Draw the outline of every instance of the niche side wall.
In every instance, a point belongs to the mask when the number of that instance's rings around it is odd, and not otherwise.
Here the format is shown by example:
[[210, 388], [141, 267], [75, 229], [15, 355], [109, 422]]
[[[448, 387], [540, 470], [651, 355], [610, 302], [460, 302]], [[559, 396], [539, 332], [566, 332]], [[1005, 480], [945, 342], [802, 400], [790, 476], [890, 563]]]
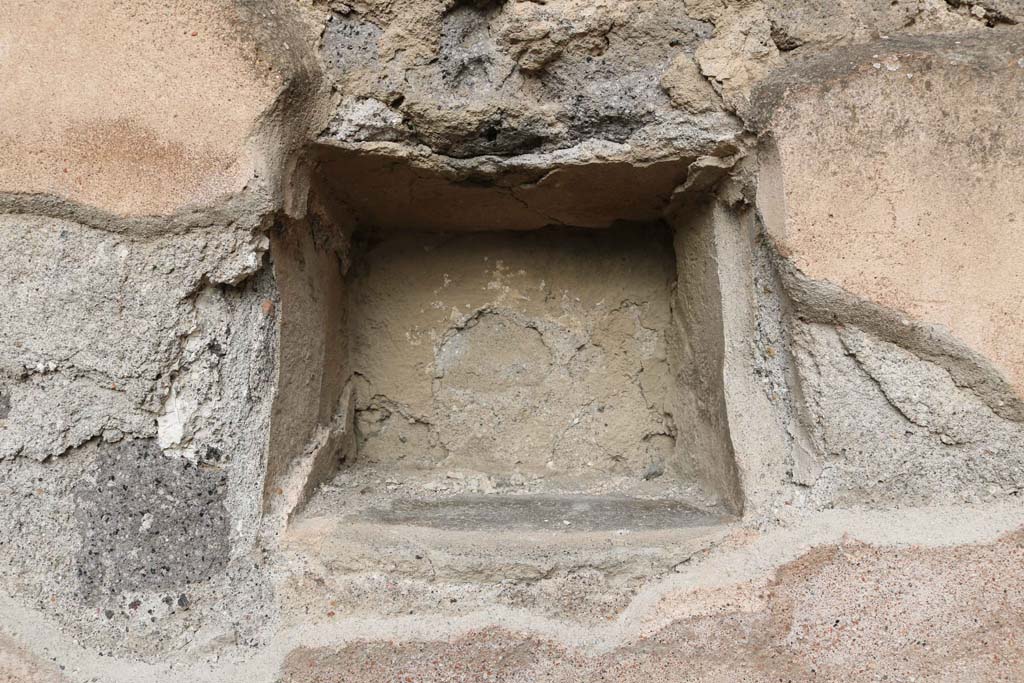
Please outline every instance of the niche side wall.
[[703, 483], [731, 510], [738, 513], [743, 509], [743, 496], [729, 433], [729, 420], [724, 382], [725, 342], [722, 307], [723, 297], [718, 265], [719, 259], [713, 201], [691, 203], [673, 214], [671, 221], [674, 231], [673, 245], [677, 263], [676, 286], [672, 302], [672, 322], [669, 333], [669, 364], [675, 387], [674, 413], [677, 423], [687, 426], [678, 430], [676, 445], [680, 457], [690, 461]]
[[348, 308], [344, 273], [349, 225], [344, 218], [314, 205], [306, 219], [279, 222], [271, 237], [271, 251], [278, 292], [280, 339], [277, 388], [274, 400], [263, 500], [264, 511], [288, 516], [303, 504], [319, 484], [328, 479], [343, 459], [354, 450], [352, 426], [353, 414], [348, 338]]

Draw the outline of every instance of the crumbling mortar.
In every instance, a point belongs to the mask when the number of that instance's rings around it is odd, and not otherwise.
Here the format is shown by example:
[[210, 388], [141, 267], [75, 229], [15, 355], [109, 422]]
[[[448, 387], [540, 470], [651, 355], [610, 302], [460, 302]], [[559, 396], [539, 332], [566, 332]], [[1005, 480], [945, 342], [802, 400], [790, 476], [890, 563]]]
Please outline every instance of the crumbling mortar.
[[420, 424], [432, 428], [436, 427], [429, 418], [413, 414], [404, 403], [394, 400], [382, 394], [375, 394], [368, 399], [365, 405], [356, 409], [356, 414], [377, 410], [383, 410], [387, 412], [389, 417], [392, 415], [397, 415], [411, 423]]
[[[1000, 24], [1011, 26], [1016, 25], [1018, 21], [1002, 12], [990, 3], [982, 2], [972, 2], [969, 0], [945, 0], [946, 4], [955, 10], [965, 8], [969, 17], [977, 21], [982, 23], [989, 28], [993, 28]], [[980, 8], [980, 12], [975, 13], [975, 8]]]
[[[884, 385], [864, 363], [856, 351], [842, 332], [842, 328], [838, 328], [840, 332], [838, 338], [849, 356], [855, 360], [857, 366], [863, 374], [878, 390], [889, 405], [909, 423], [926, 430], [937, 438], [945, 435], [944, 431], [924, 422], [918, 420], [904, 409], [902, 405], [892, 397]], [[973, 441], [969, 439], [952, 439], [946, 435], [946, 439], [938, 438], [938, 443], [947, 446], [962, 445]], [[917, 361], [933, 365], [945, 373], [953, 381], [946, 369], [925, 359], [916, 356], [911, 349], [903, 349], [908, 353], [912, 355]]]
[[[893, 400], [880, 381], [864, 364], [857, 354], [851, 347], [842, 333], [837, 335], [847, 355], [853, 359], [862, 376], [866, 378], [878, 391], [879, 394], [890, 407], [894, 411], [910, 424], [931, 431], [927, 424], [923, 424], [917, 421], [902, 408], [899, 403]], [[843, 327], [837, 326], [837, 331], [841, 332]]]
[[789, 259], [781, 255], [777, 247], [770, 239], [766, 240], [774, 266], [779, 274], [796, 316], [803, 321], [834, 325], [849, 325], [863, 330], [880, 339], [897, 345], [923, 360], [940, 366], [949, 373], [956, 386], [972, 392], [1001, 418], [1014, 422], [1024, 422], [1024, 400], [1018, 397], [1000, 372], [984, 357], [945, 331], [923, 322], [912, 320], [899, 312], [852, 295], [832, 283], [810, 279]]

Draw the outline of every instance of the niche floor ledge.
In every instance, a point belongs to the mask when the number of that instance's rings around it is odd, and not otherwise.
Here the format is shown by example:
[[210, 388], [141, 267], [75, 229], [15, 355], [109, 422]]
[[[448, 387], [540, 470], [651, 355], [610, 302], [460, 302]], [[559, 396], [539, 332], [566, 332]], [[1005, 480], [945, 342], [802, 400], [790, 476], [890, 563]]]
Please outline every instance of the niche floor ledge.
[[394, 576], [481, 582], [535, 579], [584, 566], [621, 579], [658, 575], [672, 571], [675, 566], [714, 544], [728, 531], [737, 518], [717, 510], [703, 509], [680, 499], [556, 493], [508, 494], [461, 493], [444, 496], [355, 494], [368, 502], [353, 506], [353, 493], [327, 490], [290, 524], [286, 544], [289, 550], [311, 558], [331, 573], [385, 573]]

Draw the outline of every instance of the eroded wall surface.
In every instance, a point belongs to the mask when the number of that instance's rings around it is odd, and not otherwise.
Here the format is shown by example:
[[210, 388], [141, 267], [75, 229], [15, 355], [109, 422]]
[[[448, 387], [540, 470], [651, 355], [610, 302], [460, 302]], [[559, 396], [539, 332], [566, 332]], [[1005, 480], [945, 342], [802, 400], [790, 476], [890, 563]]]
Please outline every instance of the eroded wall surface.
[[[1019, 136], [1009, 131], [1021, 111], [1022, 66], [1018, 62], [1019, 40], [1012, 36], [965, 36], [954, 42], [932, 38], [893, 40], [863, 48], [841, 50], [828, 60], [792, 74], [802, 85], [787, 81], [765, 86], [765, 102], [780, 88], [791, 88], [784, 105], [772, 114], [771, 136], [775, 142], [767, 164], [778, 164], [784, 216], [769, 215], [768, 229], [794, 264], [808, 277], [832, 282], [853, 295], [941, 326], [995, 365], [1014, 390], [1003, 401], [1021, 400], [1022, 353], [1011, 331], [1020, 327], [1022, 281], [1017, 194], [1022, 172]], [[802, 76], [824, 72], [824, 78], [809, 83]]]
[[411, 236], [377, 244], [354, 266], [352, 319], [353, 369], [358, 375], [357, 424], [360, 460], [414, 467], [444, 466], [511, 475], [567, 479], [575, 472], [600, 477], [629, 476], [639, 480], [648, 469], [661, 471], [673, 464], [676, 429], [669, 400], [667, 333], [671, 319], [670, 290], [675, 279], [674, 254], [663, 226], [632, 226], [595, 234], [559, 231], [482, 234], [456, 237]]
[[[1024, 7], [1015, 0], [758, 1], [486, 2], [371, 0], [99, 2], [6, 2], [0, 11], [0, 423], [0, 681], [62, 681], [508, 680], [773, 680], [786, 679], [1010, 680], [1019, 670], [1020, 492], [1024, 485], [1024, 276], [1021, 269], [1021, 85], [1024, 81]], [[358, 547], [337, 543], [340, 521], [301, 515], [337, 472], [363, 457], [384, 467], [371, 493], [385, 497], [417, 460], [472, 464], [483, 449], [497, 471], [520, 462], [543, 473], [702, 481], [738, 514], [698, 537], [601, 544], [568, 529], [540, 551], [439, 549], [439, 536], [371, 528]], [[582, 228], [603, 233], [544, 242]]]

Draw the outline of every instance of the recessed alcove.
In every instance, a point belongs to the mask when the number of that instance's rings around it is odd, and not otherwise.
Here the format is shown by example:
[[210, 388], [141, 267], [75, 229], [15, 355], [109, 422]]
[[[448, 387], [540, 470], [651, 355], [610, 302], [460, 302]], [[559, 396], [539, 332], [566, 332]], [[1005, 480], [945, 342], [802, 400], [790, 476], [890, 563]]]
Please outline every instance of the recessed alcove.
[[496, 485], [509, 486], [528, 480], [551, 480], [568, 487], [592, 488], [611, 478], [658, 484], [690, 478], [688, 463], [674, 455], [676, 429], [669, 377], [671, 300], [675, 271], [670, 235], [663, 225], [588, 230], [551, 228], [536, 231], [445, 234], [415, 232], [361, 239], [349, 273], [350, 355], [355, 380], [357, 452], [350, 466], [429, 473], [449, 470], [490, 475]]
[[[489, 202], [504, 203], [507, 189], [428, 176], [431, 197], [420, 207], [409, 201], [408, 168], [369, 179], [360, 175], [367, 162], [327, 152], [317, 169], [307, 217], [280, 225], [271, 249], [281, 293], [281, 393], [276, 403], [266, 497], [268, 510], [283, 509], [306, 541], [324, 534], [367, 563], [391, 553], [379, 545], [389, 538], [400, 544], [424, 534], [449, 549], [468, 539], [468, 547], [482, 548], [493, 542], [534, 548], [574, 532], [589, 539], [628, 532], [633, 542], [668, 547], [719, 531], [743, 507], [722, 390], [723, 333], [713, 240], [703, 231], [664, 219], [668, 181], [645, 178], [623, 189], [626, 204], [598, 195], [587, 226], [522, 224], [530, 205], [505, 217], [493, 207], [475, 230], [473, 220]], [[574, 169], [575, 183], [549, 188], [548, 204], [562, 191], [568, 202], [585, 202], [589, 176], [606, 169]]]

